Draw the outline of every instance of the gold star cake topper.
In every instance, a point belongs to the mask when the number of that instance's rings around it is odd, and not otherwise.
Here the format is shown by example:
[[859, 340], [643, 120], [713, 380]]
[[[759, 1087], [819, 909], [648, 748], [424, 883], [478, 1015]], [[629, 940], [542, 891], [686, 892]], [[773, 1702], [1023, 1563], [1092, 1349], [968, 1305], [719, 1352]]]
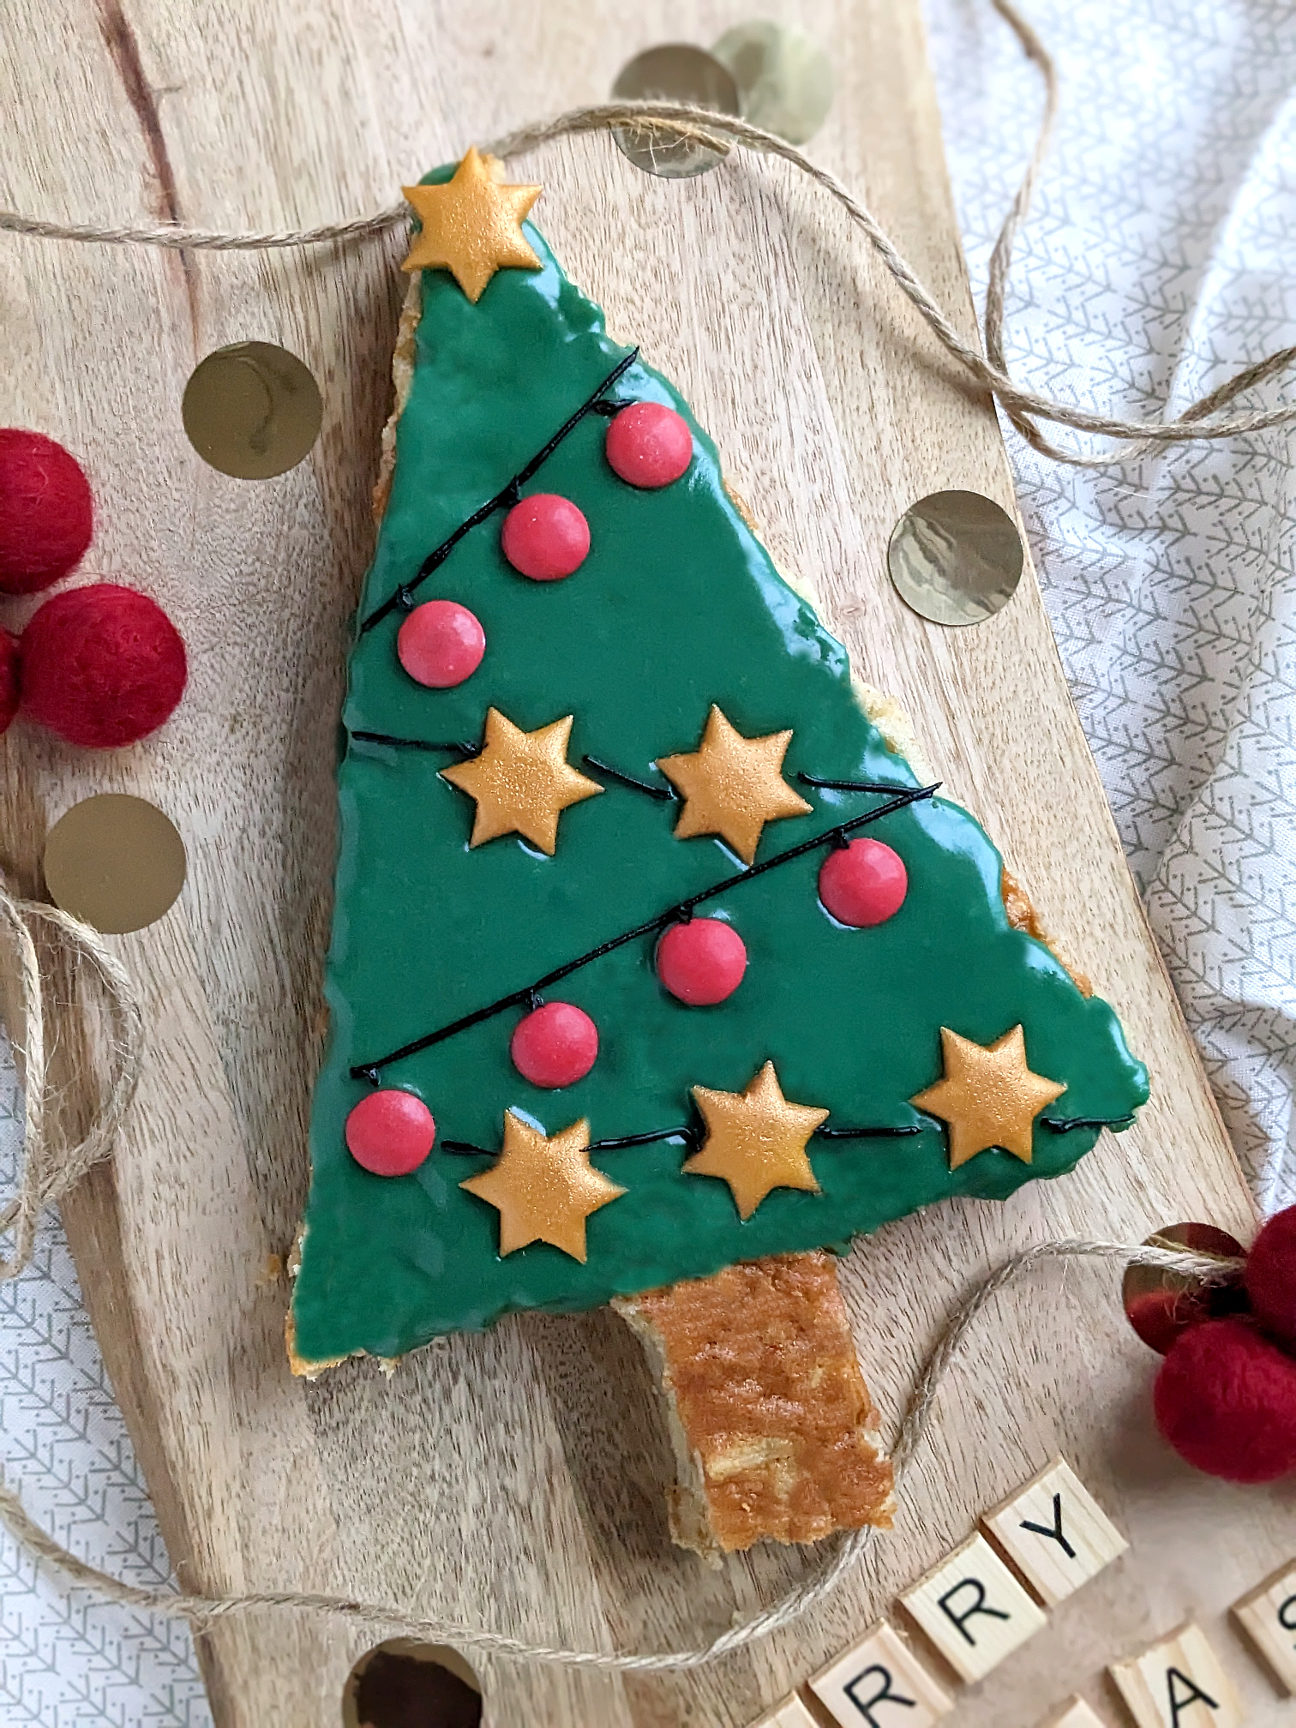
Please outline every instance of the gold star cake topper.
[[1033, 1119], [1066, 1090], [1065, 1085], [1035, 1073], [1028, 1066], [1023, 1028], [1020, 1024], [984, 1048], [942, 1026], [943, 1078], [910, 1100], [913, 1105], [945, 1121], [948, 1127], [950, 1169], [955, 1169], [985, 1149], [1000, 1148], [1028, 1164], [1032, 1162]]
[[482, 157], [474, 147], [469, 149], [448, 183], [402, 187], [421, 224], [402, 267], [407, 271], [425, 268], [449, 269], [469, 300], [476, 303], [498, 268], [541, 268], [541, 262], [522, 233], [521, 224], [542, 191], [539, 185], [504, 184], [494, 176], [499, 166], [494, 157]]
[[698, 751], [659, 758], [656, 765], [686, 799], [674, 831], [681, 838], [716, 833], [749, 865], [754, 861], [764, 825], [769, 821], [809, 813], [813, 807], [793, 791], [780, 772], [792, 730], [749, 739], [737, 731], [717, 705], [712, 705]]
[[805, 1148], [810, 1137], [831, 1112], [789, 1102], [783, 1095], [773, 1062], [768, 1061], [741, 1093], [731, 1093], [696, 1085], [691, 1090], [708, 1129], [702, 1148], [682, 1166], [686, 1173], [718, 1177], [729, 1184], [741, 1218], [747, 1219], [776, 1186], [818, 1193], [819, 1189]]
[[582, 1263], [586, 1261], [586, 1218], [625, 1192], [588, 1162], [589, 1122], [583, 1119], [550, 1137], [509, 1111], [505, 1112], [503, 1147], [499, 1159], [487, 1170], [460, 1183], [460, 1187], [484, 1200], [499, 1212], [499, 1254], [504, 1257], [536, 1241], [547, 1242]]
[[440, 771], [442, 777], [475, 799], [476, 811], [469, 845], [473, 847], [505, 834], [517, 833], [551, 856], [555, 852], [559, 815], [569, 806], [604, 791], [604, 787], [570, 766], [565, 757], [573, 723], [571, 714], [533, 732], [525, 732], [492, 706], [486, 713], [483, 748], [478, 755]]

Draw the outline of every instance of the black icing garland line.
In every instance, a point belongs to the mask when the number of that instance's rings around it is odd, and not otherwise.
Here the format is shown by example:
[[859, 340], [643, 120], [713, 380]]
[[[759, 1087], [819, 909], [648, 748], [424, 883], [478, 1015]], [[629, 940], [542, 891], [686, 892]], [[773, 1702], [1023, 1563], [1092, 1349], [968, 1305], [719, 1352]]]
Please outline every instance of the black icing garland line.
[[[373, 731], [357, 730], [350, 733], [351, 739], [399, 748], [470, 755], [477, 753], [482, 746], [461, 741], [428, 741]], [[677, 801], [677, 795], [671, 787], [648, 783], [596, 757], [586, 754], [581, 758], [583, 766], [596, 773], [661, 801]], [[799, 770], [794, 776], [799, 782], [815, 788], [885, 794], [895, 790], [894, 784], [820, 777]]]
[[888, 784], [820, 777], [798, 770], [794, 776], [799, 782], [815, 788], [849, 791], [859, 791], [885, 793], [893, 790], [893, 786]]
[[660, 801], [674, 801], [676, 793], [670, 788], [651, 784], [640, 780], [592, 756], [586, 755], [581, 758], [584, 766], [611, 779], [648, 795]]
[[352, 740], [394, 747], [407, 748], [436, 753], [451, 753], [469, 756], [477, 754], [481, 748], [480, 744], [463, 741], [452, 741], [442, 742], [422, 740], [366, 730], [358, 730], [350, 733]]
[[[665, 1140], [680, 1139], [695, 1147], [703, 1135], [697, 1126], [689, 1124], [661, 1130], [592, 1141], [586, 1149], [591, 1154], [631, 1148]], [[813, 1130], [812, 1138], [848, 1140], [867, 1138], [891, 1138], [911, 1136], [924, 1132], [922, 1124], [836, 1128], [820, 1127]], [[446, 1140], [441, 1143], [441, 1150], [451, 1154], [499, 1157], [499, 1151], [456, 1140]]]
[[1121, 1130], [1133, 1125], [1135, 1117], [1131, 1114], [1118, 1118], [1079, 1117], [1071, 1119], [1060, 1119], [1044, 1117], [1039, 1118], [1042, 1125], [1055, 1132], [1060, 1133], [1081, 1129], [1096, 1129], [1109, 1128], [1114, 1131]]
[[[698, 1128], [692, 1124], [590, 1142], [587, 1150], [592, 1154], [631, 1148], [671, 1139], [680, 1139], [694, 1146], [702, 1136]], [[895, 1138], [911, 1136], [927, 1131], [923, 1124], [904, 1125], [841, 1127], [820, 1126], [812, 1131], [812, 1138], [830, 1140], [853, 1140], [867, 1138]], [[1040, 1118], [1041, 1124], [1058, 1133], [1074, 1130], [1110, 1128], [1116, 1130], [1133, 1124], [1133, 1115], [1117, 1118], [1080, 1118], [1070, 1119]], [[445, 1153], [499, 1158], [498, 1150], [456, 1140], [444, 1140], [440, 1148]]]
[[511, 1007], [519, 1005], [593, 961], [638, 938], [655, 933], [671, 923], [688, 919], [695, 907], [819, 847], [834, 843], [838, 837], [878, 820], [917, 801], [931, 798], [940, 786], [938, 782], [926, 787], [906, 788], [880, 807], [847, 820], [670, 906], [667, 910], [603, 943], [515, 991], [381, 1057], [352, 1066], [349, 1076], [378, 1085], [382, 1068], [432, 1046], [493, 1017]]
[[[605, 394], [638, 359], [639, 351], [636, 347], [606, 376], [593, 393], [559, 428], [548, 441], [497, 493], [462, 522], [427, 556], [412, 579], [401, 585], [362, 620], [359, 634], [365, 634], [397, 607], [410, 609], [413, 591], [446, 560], [453, 549], [470, 531], [500, 509], [518, 503], [521, 487], [527, 483], [576, 426], [591, 412], [602, 411], [601, 400]], [[620, 405], [607, 404], [611, 412]]]

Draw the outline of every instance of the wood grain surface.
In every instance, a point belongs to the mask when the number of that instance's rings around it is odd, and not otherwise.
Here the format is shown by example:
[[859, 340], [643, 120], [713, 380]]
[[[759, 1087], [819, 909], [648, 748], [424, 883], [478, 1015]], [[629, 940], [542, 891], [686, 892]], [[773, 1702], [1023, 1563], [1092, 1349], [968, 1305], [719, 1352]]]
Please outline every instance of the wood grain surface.
[[[174, 912], [117, 947], [145, 990], [153, 1032], [148, 1075], [119, 1157], [64, 1208], [86, 1296], [183, 1582], [211, 1592], [288, 1586], [382, 1598], [541, 1639], [654, 1647], [696, 1642], [800, 1576], [815, 1556], [762, 1550], [712, 1575], [668, 1544], [661, 1495], [671, 1464], [634, 1339], [613, 1315], [521, 1319], [426, 1350], [388, 1381], [375, 1364], [351, 1363], [310, 1386], [289, 1379], [281, 1339], [287, 1291], [272, 1259], [289, 1249], [307, 1186], [306, 1110], [322, 1036], [320, 979], [334, 852], [333, 764], [348, 622], [374, 535], [368, 509], [399, 293], [397, 241], [256, 256], [176, 254], [0, 239], [1, 421], [43, 428], [86, 459], [99, 501], [99, 530], [83, 574], [136, 582], [170, 608], [190, 642], [192, 685], [177, 719], [141, 749], [92, 757], [16, 726], [3, 742], [4, 868], [30, 890], [46, 826], [91, 790], [133, 790], [161, 804], [187, 839], [191, 878]], [[782, 567], [817, 587], [863, 678], [900, 696], [947, 788], [983, 818], [1050, 923], [1118, 1009], [1155, 1082], [1138, 1129], [1101, 1145], [1073, 1176], [996, 1204], [949, 1204], [857, 1246], [843, 1273], [868, 1375], [891, 1418], [955, 1296], [1017, 1245], [1073, 1232], [1137, 1239], [1170, 1220], [1205, 1218], [1247, 1236], [1253, 1211], [1148, 934], [1064, 681], [1033, 577], [1001, 616], [971, 631], [942, 631], [907, 612], [884, 579], [884, 545], [901, 510], [939, 487], [977, 488], [1014, 507], [993, 413], [968, 393], [838, 216], [781, 166], [738, 161], [684, 184], [650, 180], [599, 137], [550, 147], [518, 166], [547, 187], [536, 215], [571, 275], [689, 396]], [[50, 216], [115, 221], [151, 214], [219, 227], [306, 225], [390, 203], [401, 181], [529, 117], [603, 96], [628, 55], [663, 39], [711, 41], [742, 9], [710, 1], [311, 0], [7, 0], [0, 67], [3, 203]], [[897, 1530], [813, 1621], [737, 1659], [678, 1679], [617, 1678], [481, 1661], [489, 1724], [744, 1725], [864, 1631], [891, 1597], [972, 1530], [977, 1515], [1062, 1451], [1132, 1539], [1133, 1549], [959, 1705], [967, 1728], [1031, 1724], [1080, 1689], [1113, 1713], [1099, 1673], [1191, 1614], [1224, 1650], [1256, 1724], [1278, 1722], [1277, 1696], [1219, 1617], [1280, 1560], [1292, 1498], [1227, 1489], [1180, 1470], [1151, 1437], [1146, 1394], [1153, 1361], [1124, 1324], [1112, 1267], [1051, 1270], [1003, 1299], [940, 1400], [938, 1432], [909, 1475]], [[865, 196], [966, 328], [972, 322], [916, 0], [811, 0], [779, 8], [832, 43], [839, 95], [815, 152]], [[212, 347], [249, 337], [281, 342], [308, 360], [326, 396], [325, 430], [310, 460], [276, 482], [238, 482], [208, 469], [187, 446], [178, 409], [189, 370]], [[220, 1728], [332, 1728], [361, 1639], [326, 1621], [229, 1621], [202, 1648]]]

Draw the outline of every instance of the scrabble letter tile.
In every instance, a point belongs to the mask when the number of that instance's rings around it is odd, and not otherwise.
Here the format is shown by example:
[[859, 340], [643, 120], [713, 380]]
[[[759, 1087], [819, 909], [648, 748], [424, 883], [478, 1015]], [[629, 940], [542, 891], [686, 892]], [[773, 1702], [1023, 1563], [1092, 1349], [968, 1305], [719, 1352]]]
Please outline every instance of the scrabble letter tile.
[[1283, 1689], [1290, 1695], [1296, 1695], [1296, 1560], [1272, 1576], [1234, 1605], [1232, 1614], [1247, 1636], [1267, 1662]]
[[1100, 1572], [1129, 1546], [1064, 1460], [1059, 1459], [981, 1519], [982, 1526], [1020, 1571], [1045, 1606], [1054, 1606]]
[[808, 1686], [832, 1717], [847, 1728], [928, 1728], [952, 1708], [952, 1701], [923, 1668], [896, 1631], [884, 1621], [872, 1629], [858, 1644], [811, 1679]]
[[772, 1711], [759, 1719], [751, 1728], [818, 1728], [806, 1707], [797, 1696], [792, 1695]]
[[1189, 1622], [1139, 1656], [1111, 1665], [1109, 1672], [1139, 1728], [1241, 1728], [1243, 1718], [1240, 1700], [1212, 1647], [1199, 1627]]
[[1049, 1718], [1042, 1728], [1104, 1728], [1102, 1721], [1087, 1703], [1075, 1697], [1059, 1714]]
[[904, 1607], [965, 1682], [980, 1679], [1047, 1622], [1044, 1614], [985, 1540], [977, 1534], [899, 1598]]

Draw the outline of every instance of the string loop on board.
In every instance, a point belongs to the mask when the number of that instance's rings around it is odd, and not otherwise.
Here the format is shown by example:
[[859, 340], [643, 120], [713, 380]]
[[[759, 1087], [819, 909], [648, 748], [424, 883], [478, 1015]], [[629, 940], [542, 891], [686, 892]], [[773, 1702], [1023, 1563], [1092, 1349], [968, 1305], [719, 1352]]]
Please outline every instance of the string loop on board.
[[[141, 1005], [129, 975], [95, 930], [56, 907], [16, 897], [0, 882], [0, 921], [16, 952], [22, 1041], [17, 1051], [23, 1066], [23, 1135], [16, 1196], [0, 1208], [0, 1233], [13, 1236], [10, 1255], [0, 1258], [0, 1283], [18, 1276], [32, 1259], [37, 1224], [45, 1209], [58, 1203], [94, 1165], [109, 1156], [136, 1090], [143, 1060], [144, 1028]], [[74, 988], [84, 979], [96, 987], [108, 1023], [107, 1081], [83, 1136], [70, 1141], [63, 1136], [48, 1071], [48, 1053], [57, 1038], [36, 938], [43, 931], [56, 956], [69, 966]]]
[[[1221, 410], [1296, 362], [1296, 346], [1281, 349], [1238, 371], [1174, 417], [1135, 421], [1092, 412], [1018, 384], [1008, 371], [1004, 349], [1004, 304], [1015, 236], [1028, 211], [1057, 110], [1057, 79], [1053, 62], [1035, 30], [1008, 0], [989, 0], [1043, 79], [1046, 94], [1042, 118], [1028, 163], [998, 235], [991, 258], [984, 316], [984, 351], [965, 338], [871, 211], [834, 175], [784, 139], [731, 115], [680, 104], [620, 101], [572, 109], [552, 119], [515, 130], [486, 148], [501, 159], [521, 155], [561, 138], [651, 121], [654, 128], [726, 155], [738, 148], [785, 161], [825, 191], [844, 211], [940, 343], [974, 383], [993, 397], [1020, 434], [1042, 455], [1074, 466], [1101, 468], [1128, 461], [1169, 445], [1234, 438], [1296, 421], [1296, 404], [1286, 403], [1224, 415]], [[183, 251], [260, 251], [364, 240], [407, 226], [410, 209], [402, 202], [363, 217], [299, 229], [227, 232], [168, 224], [114, 225], [56, 222], [0, 210], [0, 230], [34, 238], [113, 244], [138, 244]], [[1041, 429], [1041, 422], [1118, 442], [1116, 451], [1088, 454], [1054, 444]]]
[[[368, 1603], [349, 1597], [298, 1591], [255, 1592], [211, 1597], [127, 1584], [76, 1556], [30, 1518], [14, 1490], [0, 1481], [0, 1520], [35, 1559], [56, 1567], [70, 1586], [90, 1589], [100, 1598], [188, 1622], [199, 1632], [224, 1619], [253, 1611], [281, 1615], [305, 1612], [337, 1618], [372, 1635], [401, 1636], [513, 1660], [580, 1669], [627, 1672], [664, 1672], [697, 1669], [734, 1653], [796, 1622], [825, 1598], [852, 1572], [869, 1550], [873, 1530], [855, 1531], [839, 1541], [829, 1559], [775, 1602], [703, 1644], [675, 1651], [629, 1652], [584, 1649], [525, 1640], [500, 1631], [444, 1620], [414, 1617], [395, 1605]], [[1243, 1260], [1145, 1246], [1079, 1239], [1041, 1243], [1018, 1252], [968, 1291], [951, 1315], [916, 1378], [892, 1451], [897, 1486], [932, 1426], [935, 1400], [976, 1322], [998, 1293], [1027, 1273], [1052, 1261], [1095, 1259], [1148, 1266], [1211, 1283], [1225, 1282], [1239, 1273]]]

